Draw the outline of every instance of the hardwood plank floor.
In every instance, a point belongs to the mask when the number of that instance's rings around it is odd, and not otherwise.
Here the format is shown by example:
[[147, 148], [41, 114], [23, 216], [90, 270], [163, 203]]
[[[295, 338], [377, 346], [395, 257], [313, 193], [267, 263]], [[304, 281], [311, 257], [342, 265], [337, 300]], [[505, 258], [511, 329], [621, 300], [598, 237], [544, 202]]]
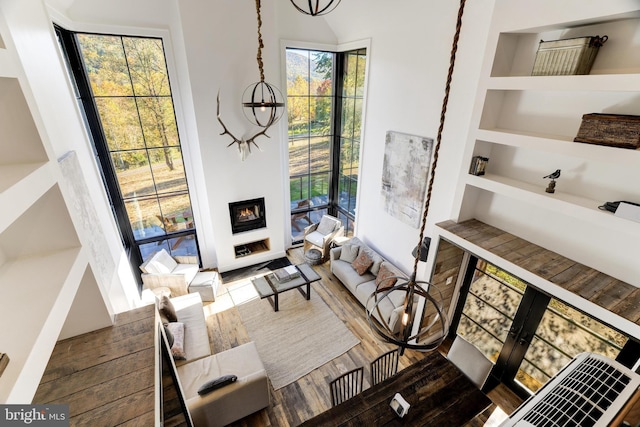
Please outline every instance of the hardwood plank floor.
[[[328, 409], [330, 405], [328, 382], [338, 375], [359, 366], [365, 366], [365, 388], [369, 386], [368, 367], [371, 360], [394, 347], [375, 338], [371, 332], [364, 313], [364, 309], [329, 270], [329, 262], [315, 267], [322, 280], [312, 284], [312, 291], [317, 293], [356, 336], [362, 341], [346, 353], [310, 373], [296, 382], [276, 391], [271, 390], [271, 405], [267, 409], [260, 411], [233, 424], [234, 427], [295, 426], [312, 417]], [[214, 352], [219, 352], [250, 341], [248, 334], [242, 323], [237, 308], [224, 299], [224, 291], [234, 283], [223, 283], [215, 303], [206, 304], [205, 309], [211, 344]], [[480, 426], [484, 425], [498, 405], [505, 413], [509, 413], [522, 402], [506, 388], [499, 386], [488, 394], [494, 405], [467, 425]], [[418, 351], [406, 350], [399, 363], [399, 370], [418, 361], [423, 355]], [[289, 260], [295, 264], [304, 262], [302, 248], [295, 248], [288, 251]], [[448, 347], [445, 342], [441, 348], [445, 354]]]

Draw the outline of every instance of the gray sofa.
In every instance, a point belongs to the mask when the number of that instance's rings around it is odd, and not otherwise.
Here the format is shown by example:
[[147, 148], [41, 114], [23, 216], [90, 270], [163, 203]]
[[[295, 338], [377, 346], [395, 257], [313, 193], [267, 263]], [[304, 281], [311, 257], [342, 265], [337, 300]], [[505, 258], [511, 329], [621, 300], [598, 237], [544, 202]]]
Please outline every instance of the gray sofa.
[[[330, 249], [330, 267], [331, 271], [366, 309], [369, 298], [376, 289], [382, 278], [378, 277], [382, 269], [385, 275], [389, 274], [403, 278], [407, 277], [404, 273], [356, 237], [346, 242], [341, 246]], [[400, 326], [399, 320], [402, 313], [405, 295], [403, 291], [394, 291], [389, 294], [388, 298], [384, 298], [379, 304], [380, 312], [373, 310], [374, 317], [387, 323], [390, 329], [395, 333], [399, 332]], [[359, 274], [353, 267], [354, 253], [357, 252], [356, 258], [361, 251], [365, 251], [373, 263], [363, 274]]]
[[[184, 394], [185, 399], [195, 427], [222, 427], [270, 405], [270, 397], [268, 377], [253, 341], [215, 354], [211, 354], [209, 340], [201, 296], [197, 292], [170, 299], [177, 314], [178, 322], [185, 323], [184, 342], [185, 361], [176, 361], [178, 375]], [[206, 382], [224, 375], [236, 375], [238, 381], [201, 396], [197, 392], [198, 388]]]

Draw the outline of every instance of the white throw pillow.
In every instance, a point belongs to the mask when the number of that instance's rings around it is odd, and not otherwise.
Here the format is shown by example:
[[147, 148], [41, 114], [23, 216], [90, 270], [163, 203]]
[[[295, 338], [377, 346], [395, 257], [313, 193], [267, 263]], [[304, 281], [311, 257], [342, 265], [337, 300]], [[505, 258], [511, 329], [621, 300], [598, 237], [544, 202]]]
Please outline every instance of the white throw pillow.
[[156, 269], [160, 270], [158, 274], [167, 274], [172, 272], [177, 265], [177, 263], [165, 249], [163, 249], [153, 256], [153, 260]]
[[359, 253], [360, 247], [356, 245], [344, 244], [341, 249], [340, 257], [339, 259], [346, 262], [351, 263], [356, 259]]
[[323, 235], [325, 235], [329, 234], [335, 230], [336, 226], [336, 221], [333, 219], [327, 216], [323, 216], [316, 230], [318, 232]]

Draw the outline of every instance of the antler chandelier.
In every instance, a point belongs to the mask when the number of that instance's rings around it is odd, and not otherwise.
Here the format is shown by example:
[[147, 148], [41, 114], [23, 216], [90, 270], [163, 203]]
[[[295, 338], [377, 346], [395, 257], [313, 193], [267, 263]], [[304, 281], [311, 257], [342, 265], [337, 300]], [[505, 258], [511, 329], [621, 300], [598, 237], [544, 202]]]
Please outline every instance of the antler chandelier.
[[[421, 257], [421, 251], [426, 248], [422, 245], [430, 202], [447, 107], [461, 26], [465, 0], [461, 0], [457, 18], [456, 31], [454, 36], [450, 59], [450, 63], [441, 113], [436, 146], [434, 150], [434, 157], [429, 180], [422, 220], [419, 240], [415, 256], [412, 274], [409, 279], [399, 277], [395, 279], [405, 281], [397, 285], [377, 288], [367, 301], [367, 315], [369, 324], [372, 330], [383, 340], [399, 346], [401, 355], [406, 348], [424, 351], [433, 351], [445, 340], [448, 330], [448, 319], [443, 307], [442, 296], [437, 288], [428, 282], [416, 280], [418, 262]], [[399, 319], [400, 325], [399, 331], [394, 332], [384, 320], [379, 307], [385, 300], [390, 298], [392, 292], [405, 292], [403, 309]], [[379, 320], [380, 324], [374, 320], [374, 316]]]
[[262, 22], [260, 10], [261, 8], [261, 0], [256, 0], [256, 5], [258, 28], [258, 47], [257, 60], [260, 77], [260, 81], [249, 86], [243, 94], [242, 103], [245, 115], [249, 121], [260, 127], [267, 128], [276, 122], [281, 116], [284, 109], [284, 104], [282, 96], [279, 90], [274, 86], [265, 82], [264, 71], [264, 66], [262, 58], [262, 49], [264, 46], [261, 31]]
[[337, 7], [341, 0], [290, 0], [294, 7], [299, 11], [304, 14], [314, 16], [318, 16], [326, 14], [330, 12]]

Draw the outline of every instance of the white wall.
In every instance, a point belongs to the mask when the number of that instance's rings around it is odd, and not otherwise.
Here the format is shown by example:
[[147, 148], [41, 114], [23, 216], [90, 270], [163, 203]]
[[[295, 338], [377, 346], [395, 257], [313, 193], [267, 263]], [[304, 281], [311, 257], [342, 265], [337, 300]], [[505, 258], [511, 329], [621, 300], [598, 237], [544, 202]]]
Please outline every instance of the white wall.
[[[327, 17], [327, 21], [341, 43], [371, 37], [369, 73], [360, 186], [357, 225], [357, 234], [407, 271], [413, 268], [411, 251], [419, 241], [419, 231], [390, 216], [382, 208], [380, 194], [385, 135], [390, 130], [434, 138], [437, 134], [453, 38], [459, 6], [457, 2], [442, 0], [425, 2], [420, 0], [393, 2], [374, 0], [353, 0], [342, 4]], [[433, 224], [451, 217], [451, 205], [455, 184], [449, 177], [457, 176], [460, 165], [458, 160], [463, 149], [477, 83], [493, 2], [467, 2], [463, 22], [437, 171], [425, 235], [429, 236]]]

